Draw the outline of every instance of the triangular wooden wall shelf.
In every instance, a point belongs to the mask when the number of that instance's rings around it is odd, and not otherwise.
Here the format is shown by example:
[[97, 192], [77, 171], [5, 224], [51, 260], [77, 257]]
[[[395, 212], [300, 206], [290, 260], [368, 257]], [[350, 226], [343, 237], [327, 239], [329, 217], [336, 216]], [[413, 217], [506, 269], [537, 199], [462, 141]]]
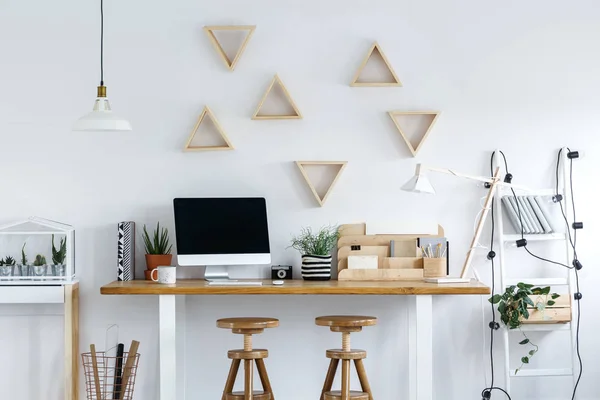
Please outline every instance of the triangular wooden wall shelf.
[[[367, 55], [364, 59], [349, 86], [358, 87], [372, 87], [395, 86], [403, 86], [387, 58], [381, 49], [378, 43], [376, 41], [371, 47]], [[360, 82], [360, 77], [365, 67], [373, 55], [374, 50], [378, 52], [384, 62], [385, 65], [389, 71], [394, 81], [388, 82]]]
[[[234, 148], [227, 136], [218, 122], [216, 118], [208, 106], [205, 106], [195, 126], [188, 139], [184, 148], [184, 151], [199, 151], [222, 150], [233, 150]], [[225, 142], [225, 146], [192, 146], [191, 144], [193, 140], [196, 135], [198, 130], [207, 116], [211, 120], [215, 127], [217, 131]]]
[[[256, 26], [245, 26], [205, 26], [204, 30], [209, 38], [215, 49], [222, 59], [229, 70], [233, 71], [237, 63], [244, 52], [248, 43], [256, 28]], [[230, 60], [223, 48], [216, 37], [214, 31], [248, 31], [247, 35], [237, 52], [233, 60]]]
[[[388, 113], [402, 137], [413, 156], [416, 156], [418, 152], [431, 132], [432, 129], [436, 121], [439, 116], [440, 112], [434, 111], [389, 111]], [[422, 137], [415, 149], [412, 145], [407, 134], [403, 130], [396, 116], [416, 116], [431, 115], [432, 119], [422, 136]]]
[[[308, 185], [317, 201], [322, 208], [340, 176], [342, 172], [345, 168], [347, 164], [347, 161], [295, 161], [301, 173]], [[329, 186], [324, 196], [321, 198], [310, 179], [304, 167], [304, 166], [308, 165], [325, 165], [336, 165], [340, 167], [335, 177]]]
[[[277, 74], [276, 74], [272, 80], [261, 100], [255, 112], [252, 117], [253, 120], [261, 120], [284, 119], [303, 119], [302, 115], [295, 103], [291, 97], [287, 89]], [[276, 83], [280, 86], [285, 98], [294, 111], [294, 114], [290, 115], [268, 115], [260, 114], [261, 109], [273, 89], [273, 88]]]

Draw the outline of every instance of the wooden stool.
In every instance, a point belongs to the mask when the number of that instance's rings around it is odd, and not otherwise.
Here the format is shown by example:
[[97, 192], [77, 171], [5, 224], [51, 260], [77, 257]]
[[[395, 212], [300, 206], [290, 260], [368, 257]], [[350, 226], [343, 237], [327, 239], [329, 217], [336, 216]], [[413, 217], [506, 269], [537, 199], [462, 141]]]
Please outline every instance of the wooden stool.
[[[351, 350], [350, 339], [351, 332], [360, 332], [364, 326], [372, 326], [377, 324], [377, 317], [361, 316], [324, 316], [315, 318], [316, 325], [330, 327], [331, 332], [342, 332], [342, 349], [331, 349], [326, 351], [326, 356], [331, 359], [329, 367], [322, 391], [320, 400], [373, 400], [371, 390], [362, 360], [366, 357], [366, 351], [362, 350]], [[362, 388], [362, 392], [356, 391], [350, 391], [350, 366], [352, 359], [354, 361], [359, 380]], [[331, 391], [332, 386], [340, 360], [342, 360], [342, 386], [341, 391]]]
[[[234, 334], [244, 334], [244, 348], [240, 350], [228, 350], [228, 357], [232, 362], [223, 393], [222, 400], [274, 400], [274, 397], [264, 362], [264, 359], [268, 357], [268, 350], [264, 349], [253, 349], [252, 344], [252, 335], [262, 333], [265, 328], [271, 328], [279, 326], [279, 320], [272, 318], [233, 318], [219, 319], [217, 322], [217, 327], [227, 329], [231, 329]], [[244, 360], [244, 369], [245, 373], [244, 388], [244, 392], [232, 392], [238, 372], [241, 360]], [[257, 369], [263, 387], [263, 391], [253, 391], [253, 365], [255, 361]]]

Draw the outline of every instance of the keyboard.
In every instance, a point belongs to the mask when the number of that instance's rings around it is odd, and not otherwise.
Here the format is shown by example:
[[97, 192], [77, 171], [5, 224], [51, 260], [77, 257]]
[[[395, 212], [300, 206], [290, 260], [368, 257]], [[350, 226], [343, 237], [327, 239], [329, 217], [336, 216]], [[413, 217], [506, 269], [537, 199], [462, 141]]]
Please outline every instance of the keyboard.
[[208, 284], [210, 286], [262, 286], [264, 282], [258, 281], [241, 281], [232, 280], [228, 281], [209, 281]]

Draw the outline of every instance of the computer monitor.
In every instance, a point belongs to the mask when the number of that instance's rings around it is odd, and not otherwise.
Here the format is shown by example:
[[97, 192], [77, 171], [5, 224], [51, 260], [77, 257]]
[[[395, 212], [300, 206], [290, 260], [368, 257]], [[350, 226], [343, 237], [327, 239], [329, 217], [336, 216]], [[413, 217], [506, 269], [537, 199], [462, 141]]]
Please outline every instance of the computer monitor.
[[247, 265], [270, 264], [271, 260], [267, 217], [266, 202], [264, 198], [174, 198], [174, 210], [177, 252], [177, 261], [180, 266], [206, 266], [205, 279], [209, 280], [229, 278], [227, 266], [238, 265]]

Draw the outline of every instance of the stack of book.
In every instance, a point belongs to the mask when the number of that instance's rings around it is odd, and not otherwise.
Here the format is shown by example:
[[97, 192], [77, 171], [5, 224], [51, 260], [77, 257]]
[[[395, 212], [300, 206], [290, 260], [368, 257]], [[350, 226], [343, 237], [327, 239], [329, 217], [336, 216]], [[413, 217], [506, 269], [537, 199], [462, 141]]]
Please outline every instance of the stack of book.
[[533, 234], [547, 234], [556, 232], [551, 216], [550, 212], [547, 206], [549, 202], [544, 197], [538, 196], [520, 196], [506, 195], [502, 197], [502, 201], [512, 225], [518, 233]]

